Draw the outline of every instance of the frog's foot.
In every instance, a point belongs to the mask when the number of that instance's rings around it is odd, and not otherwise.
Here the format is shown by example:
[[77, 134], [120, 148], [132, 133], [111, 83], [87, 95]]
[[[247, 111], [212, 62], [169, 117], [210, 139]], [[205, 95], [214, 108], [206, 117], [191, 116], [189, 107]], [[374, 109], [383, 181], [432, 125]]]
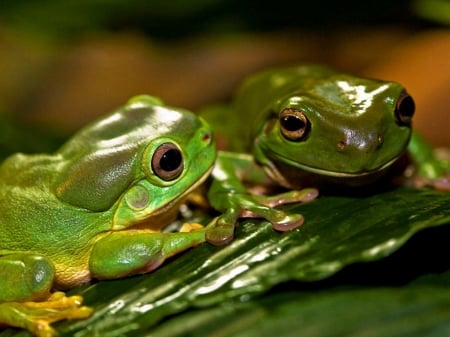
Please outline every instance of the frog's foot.
[[216, 217], [209, 223], [206, 229], [206, 241], [212, 244], [217, 246], [224, 245], [232, 241], [234, 237], [234, 233], [235, 223], [231, 222], [231, 223], [227, 222], [225, 214], [224, 215]]
[[432, 185], [431, 185], [434, 189], [444, 191], [450, 192], [450, 175], [447, 176], [449, 177], [445, 177], [440, 179], [434, 180]]
[[[422, 163], [418, 167], [411, 165], [406, 169], [402, 178], [400, 178], [400, 183], [403, 185], [410, 186], [416, 188], [422, 188], [426, 187], [441, 191], [450, 191], [450, 158], [440, 158], [436, 157], [437, 159]], [[450, 151], [446, 150], [445, 154], [450, 157]]]
[[414, 175], [405, 179], [404, 181], [404, 185], [413, 187], [418, 188], [422, 188], [426, 187], [441, 191], [445, 191], [450, 192], [450, 173], [442, 177], [433, 179], [434, 178], [426, 178], [420, 175]]
[[303, 224], [305, 218], [300, 214], [289, 214], [281, 210], [272, 207], [293, 203], [306, 202], [315, 199], [318, 195], [317, 189], [304, 189], [291, 191], [273, 196], [258, 196], [247, 194], [242, 194], [230, 193], [228, 196], [228, 206], [226, 211], [221, 215], [212, 220], [207, 226], [206, 239], [209, 243], [216, 245], [222, 245], [232, 241], [234, 234], [234, 229], [239, 218], [264, 218], [270, 222], [275, 230], [280, 231], [288, 231], [297, 228]]
[[92, 313], [92, 309], [85, 306], [81, 306], [82, 301], [82, 297], [78, 296], [74, 296], [66, 297], [64, 293], [60, 292], [55, 292], [49, 297], [47, 301], [39, 302], [11, 302], [0, 304], [1, 310], [5, 313], [10, 312], [6, 315], [10, 320], [6, 320], [3, 324], [23, 328], [28, 330], [38, 337], [51, 337], [56, 335], [56, 331], [51, 327], [51, 323], [66, 319], [83, 319], [89, 317]]
[[318, 190], [314, 188], [308, 188], [300, 190], [294, 190], [272, 196], [264, 196], [260, 195], [252, 197], [257, 202], [258, 206], [245, 208], [241, 213], [241, 217], [248, 218], [261, 217], [271, 222], [274, 228], [279, 231], [286, 231], [294, 229], [300, 226], [303, 222], [303, 218], [300, 214], [290, 215], [280, 210], [273, 209], [278, 206], [295, 203], [304, 203], [315, 199], [319, 194]]
[[198, 230], [204, 229], [204, 226], [198, 223], [186, 223], [182, 225], [179, 231], [180, 232], [190, 232]]
[[272, 196], [254, 196], [258, 199], [260, 203], [269, 207], [276, 207], [282, 205], [296, 203], [304, 203], [315, 199], [319, 196], [319, 191], [315, 188], [307, 188], [300, 190], [294, 190]]
[[428, 159], [409, 166], [405, 171], [402, 183], [408, 186], [412, 186], [418, 188], [427, 187], [442, 191], [450, 191], [450, 149], [446, 148], [437, 148], [432, 151], [432, 153]]

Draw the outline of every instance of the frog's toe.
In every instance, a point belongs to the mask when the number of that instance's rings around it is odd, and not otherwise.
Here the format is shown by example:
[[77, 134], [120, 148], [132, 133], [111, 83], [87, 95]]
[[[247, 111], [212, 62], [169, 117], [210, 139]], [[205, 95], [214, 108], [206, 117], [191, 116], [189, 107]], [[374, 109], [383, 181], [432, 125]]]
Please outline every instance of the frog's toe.
[[303, 202], [307, 202], [316, 199], [319, 195], [319, 190], [316, 188], [305, 188], [301, 190], [295, 190], [280, 194], [281, 198], [280, 198], [283, 202], [283, 204], [289, 204]]
[[434, 181], [433, 187], [438, 190], [442, 191], [446, 191], [450, 192], [450, 177], [446, 177], [444, 178], [438, 179]]
[[56, 331], [52, 328], [48, 322], [44, 321], [37, 321], [29, 327], [29, 331], [33, 333], [35, 335], [39, 337], [53, 337], [57, 335]]
[[207, 227], [206, 234], [206, 241], [213, 245], [218, 246], [224, 245], [232, 241], [234, 237], [234, 225], [225, 223], [221, 221], [221, 217], [215, 217], [210, 223]]
[[81, 306], [83, 299], [81, 296], [76, 295], [67, 297], [64, 292], [57, 291], [57, 292], [52, 293], [50, 297], [46, 301], [40, 302], [25, 302], [24, 304], [27, 308], [44, 309], [51, 311], [52, 309], [55, 310], [55, 314], [58, 311], [64, 312], [65, 311], [69, 312], [73, 311], [75, 312], [79, 310], [77, 309], [86, 308]]
[[317, 198], [319, 194], [318, 189], [314, 188], [307, 188], [300, 190], [294, 190], [272, 196], [268, 197], [264, 196], [259, 196], [257, 197], [261, 203], [269, 207], [276, 207], [281, 205], [297, 203], [303, 203], [311, 201]]
[[445, 174], [444, 176], [437, 178], [426, 178], [417, 174], [410, 177], [405, 178], [400, 182], [406, 186], [410, 186], [416, 188], [423, 188], [428, 187], [440, 191], [445, 191], [450, 192], [450, 174]]
[[304, 222], [304, 217], [300, 214], [287, 214], [281, 213], [279, 214], [283, 214], [281, 219], [277, 220], [272, 220], [271, 222], [274, 229], [281, 232], [288, 231], [295, 229], [301, 226]]
[[305, 189], [297, 191], [296, 191], [298, 195], [298, 202], [307, 202], [311, 201], [315, 199], [319, 196], [319, 190], [316, 188], [305, 188]]
[[56, 335], [55, 331], [51, 326], [52, 323], [66, 319], [83, 319], [89, 317], [92, 313], [92, 309], [85, 306], [81, 306], [82, 302], [82, 296], [73, 296], [67, 297], [63, 292], [56, 292], [51, 295], [47, 301], [43, 302], [34, 302], [14, 303], [14, 310], [19, 314], [23, 321], [19, 326], [27, 329], [39, 337], [51, 337]]

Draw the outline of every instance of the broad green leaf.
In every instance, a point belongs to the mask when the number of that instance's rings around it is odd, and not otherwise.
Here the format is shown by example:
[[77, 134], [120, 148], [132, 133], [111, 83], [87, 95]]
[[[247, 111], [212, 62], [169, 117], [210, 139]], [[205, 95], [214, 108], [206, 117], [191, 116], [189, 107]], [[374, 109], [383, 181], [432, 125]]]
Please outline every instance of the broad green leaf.
[[[256, 220], [242, 222], [237, 229], [235, 240], [227, 246], [219, 247], [204, 244], [176, 257], [151, 274], [114, 281], [93, 283], [72, 291], [85, 297], [85, 304], [95, 307], [95, 314], [87, 320], [56, 324], [61, 336], [143, 336], [153, 331], [163, 336], [188, 335], [186, 323], [195, 335], [203, 335], [216, 328], [226, 336], [228, 331], [237, 336], [242, 326], [242, 336], [262, 333], [248, 326], [254, 321], [271, 325], [270, 329], [278, 330], [277, 325], [292, 324], [292, 320], [297, 321], [292, 335], [297, 335], [301, 322], [308, 322], [308, 336], [332, 335], [332, 325], [337, 324], [336, 331], [351, 336], [367, 326], [380, 324], [383, 318], [376, 304], [367, 304], [379, 298], [381, 308], [385, 305], [385, 315], [399, 315], [403, 302], [415, 288], [380, 288], [388, 274], [369, 273], [356, 269], [354, 277], [371, 275], [370, 286], [346, 291], [333, 286], [328, 287], [325, 281], [343, 269], [364, 265], [372, 261], [385, 265], [392, 254], [413, 236], [420, 237], [424, 235], [422, 229], [450, 224], [450, 193], [400, 188], [365, 196], [323, 196], [311, 203], [290, 207], [289, 211], [302, 213], [307, 220], [300, 229], [285, 233], [276, 233], [267, 222]], [[449, 295], [440, 296], [432, 291], [446, 293], [443, 287], [435, 288], [423, 285], [426, 289], [412, 308], [420, 311], [415, 305], [448, 310]], [[318, 285], [319, 290], [302, 286], [284, 292], [283, 287], [290, 282]], [[431, 312], [423, 309], [424, 328], [433, 323]], [[351, 309], [359, 314], [361, 310], [369, 311], [360, 324], [351, 314]], [[401, 327], [406, 322], [399, 319], [390, 321], [397, 331], [402, 332]], [[343, 312], [342, 325], [336, 315], [348, 306], [349, 310]], [[278, 336], [289, 335], [289, 330], [285, 327]], [[416, 331], [420, 330], [420, 320], [414, 322]], [[0, 337], [14, 335], [8, 329]], [[416, 267], [408, 262], [407, 270]], [[389, 296], [394, 299], [389, 307]], [[416, 319], [406, 314], [405, 319]], [[375, 317], [370, 322], [370, 312]], [[438, 316], [435, 324], [442, 322]], [[296, 316], [297, 311], [305, 316]]]
[[[150, 333], [152, 337], [195, 336], [205, 335], [238, 337], [251, 336], [268, 337], [277, 336], [328, 337], [341, 336], [364, 337], [368, 336], [387, 337], [412, 336], [431, 337], [450, 336], [450, 293], [447, 288], [450, 284], [450, 272], [440, 275], [432, 275], [427, 283], [413, 283], [400, 288], [392, 287], [348, 288], [338, 287], [329, 289], [305, 292], [300, 290], [295, 292], [291, 290], [283, 293], [270, 294], [260, 299], [243, 303], [235, 302], [226, 302], [211, 308], [192, 311], [164, 322]], [[435, 284], [446, 283], [446, 287]]]

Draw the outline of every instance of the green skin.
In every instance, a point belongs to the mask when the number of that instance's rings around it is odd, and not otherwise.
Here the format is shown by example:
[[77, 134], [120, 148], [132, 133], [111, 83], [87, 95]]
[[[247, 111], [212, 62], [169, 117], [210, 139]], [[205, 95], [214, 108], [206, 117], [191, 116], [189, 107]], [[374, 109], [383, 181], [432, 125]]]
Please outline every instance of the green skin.
[[[304, 218], [299, 214], [288, 214], [272, 207], [281, 204], [313, 200], [318, 194], [317, 189], [303, 187], [335, 184], [355, 186], [370, 184], [385, 174], [407, 149], [419, 173], [421, 183], [444, 189], [449, 189], [449, 163], [437, 160], [426, 142], [411, 130], [411, 118], [414, 112], [414, 103], [401, 84], [357, 77], [339, 72], [319, 65], [307, 65], [263, 71], [247, 79], [240, 88], [230, 109], [219, 107], [207, 110], [203, 114], [215, 131], [218, 143], [231, 152], [220, 152], [213, 172], [214, 180], [208, 195], [211, 205], [222, 213], [208, 229], [207, 240], [214, 244], [224, 244], [232, 239], [235, 225], [239, 217], [261, 217], [271, 222], [276, 229], [281, 231], [293, 229], [301, 225]], [[273, 183], [289, 188], [289, 192], [271, 197], [249, 194], [243, 181], [267, 184], [267, 176]], [[289, 122], [282, 126], [281, 120], [286, 112], [293, 111], [307, 117], [308, 122], [302, 126]], [[240, 153], [253, 153], [253, 155], [244, 155]], [[298, 131], [305, 132], [299, 137]]]
[[49, 323], [66, 318], [84, 318], [92, 312], [90, 308], [80, 306], [82, 298], [78, 296], [67, 297], [61, 292], [51, 293], [52, 289], [68, 289], [93, 279], [113, 279], [135, 274], [148, 272], [156, 268], [168, 257], [205, 241], [205, 229], [163, 234], [160, 230], [174, 219], [181, 200], [210, 174], [216, 155], [216, 149], [209, 126], [201, 119], [189, 112], [164, 106], [157, 98], [142, 95], [132, 98], [125, 106], [84, 128], [53, 154], [26, 155], [16, 154], [6, 159], [0, 167], [0, 203], [5, 206], [0, 213], [0, 324], [25, 328], [40, 336], [53, 336], [55, 332]]

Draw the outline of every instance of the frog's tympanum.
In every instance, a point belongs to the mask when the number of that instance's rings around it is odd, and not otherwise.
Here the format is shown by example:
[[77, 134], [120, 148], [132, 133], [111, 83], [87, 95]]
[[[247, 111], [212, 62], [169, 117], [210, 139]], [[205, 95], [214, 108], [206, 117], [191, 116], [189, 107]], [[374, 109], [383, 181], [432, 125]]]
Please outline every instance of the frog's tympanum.
[[204, 121], [188, 111], [167, 107], [154, 97], [142, 95], [131, 99], [125, 106], [84, 128], [54, 153], [32, 155], [16, 154], [6, 159], [0, 166], [0, 202], [2, 206], [0, 217], [0, 324], [25, 328], [40, 336], [51, 336], [56, 334], [50, 323], [67, 318], [83, 318], [89, 316], [92, 310], [81, 305], [82, 298], [78, 296], [67, 297], [63, 292], [53, 290], [64, 290], [94, 279], [113, 279], [154, 270], [168, 257], [205, 241], [205, 230], [198, 226], [183, 227], [179, 232], [170, 233], [161, 231], [176, 215], [180, 201], [208, 176], [215, 160], [216, 152], [210, 128]]
[[[234, 152], [220, 152], [213, 174], [214, 181], [209, 193], [209, 199], [212, 205], [223, 213], [208, 231], [207, 238], [211, 243], [222, 244], [232, 239], [235, 223], [239, 217], [263, 217], [269, 221], [280, 231], [292, 229], [302, 224], [304, 218], [299, 214], [289, 214], [270, 207], [281, 204], [311, 200], [318, 195], [317, 189], [304, 187], [315, 187], [333, 184], [356, 186], [370, 184], [384, 175], [408, 149], [412, 160], [426, 184], [448, 188], [448, 179], [438, 179], [448, 174], [448, 163], [439, 162], [433, 155], [431, 149], [419, 136], [412, 132], [411, 123], [415, 108], [414, 101], [401, 84], [357, 77], [317, 65], [305, 65], [264, 71], [253, 76], [244, 82], [230, 108], [205, 110], [203, 116], [213, 125], [219, 145], [225, 142], [225, 148]], [[290, 190], [285, 193], [271, 197], [249, 194], [244, 180], [257, 181], [262, 177], [260, 167], [271, 181]], [[238, 152], [254, 154], [252, 156], [237, 154]]]

